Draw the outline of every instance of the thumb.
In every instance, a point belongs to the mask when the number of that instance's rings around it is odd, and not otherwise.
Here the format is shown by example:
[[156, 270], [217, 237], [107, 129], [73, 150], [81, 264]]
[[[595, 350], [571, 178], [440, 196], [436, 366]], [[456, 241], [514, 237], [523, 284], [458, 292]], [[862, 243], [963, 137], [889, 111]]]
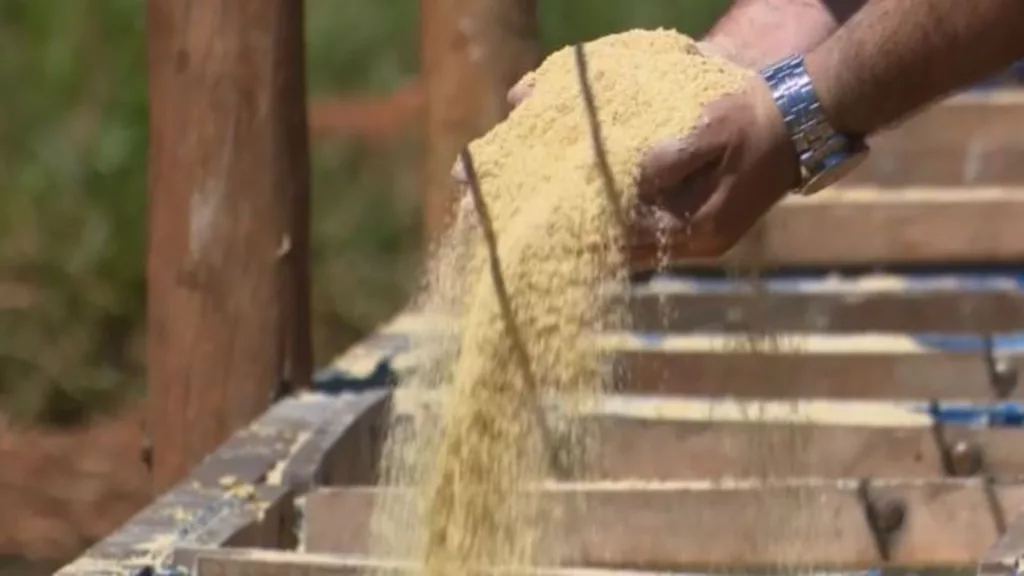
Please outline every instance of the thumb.
[[507, 99], [510, 105], [514, 108], [520, 105], [531, 94], [535, 84], [535, 78], [532, 72], [522, 77], [507, 93]]

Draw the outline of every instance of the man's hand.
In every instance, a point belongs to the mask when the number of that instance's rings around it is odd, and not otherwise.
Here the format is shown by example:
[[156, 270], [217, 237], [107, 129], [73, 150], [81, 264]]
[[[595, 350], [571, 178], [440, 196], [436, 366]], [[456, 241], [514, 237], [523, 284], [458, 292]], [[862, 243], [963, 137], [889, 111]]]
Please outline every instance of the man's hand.
[[[633, 226], [638, 229], [668, 231], [673, 239], [686, 240], [685, 244], [672, 247], [673, 256], [681, 258], [718, 257], [732, 247], [768, 210], [800, 181], [799, 163], [779, 112], [764, 81], [756, 75], [742, 92], [726, 96], [708, 105], [695, 129], [685, 136], [655, 145], [641, 160], [638, 196], [640, 206]], [[509, 91], [509, 101], [515, 106], [528, 97], [532, 88], [532, 77], [528, 75]], [[465, 177], [457, 165], [452, 175], [464, 186]]]
[[672, 217], [672, 227], [683, 227], [672, 236], [687, 242], [672, 249], [675, 257], [717, 257], [730, 249], [771, 207], [800, 182], [799, 162], [780, 115], [767, 86], [760, 77], [753, 77], [742, 92], [725, 96], [707, 106], [697, 127], [685, 136], [658, 144], [647, 153], [641, 161], [638, 194], [641, 205], [655, 206]]

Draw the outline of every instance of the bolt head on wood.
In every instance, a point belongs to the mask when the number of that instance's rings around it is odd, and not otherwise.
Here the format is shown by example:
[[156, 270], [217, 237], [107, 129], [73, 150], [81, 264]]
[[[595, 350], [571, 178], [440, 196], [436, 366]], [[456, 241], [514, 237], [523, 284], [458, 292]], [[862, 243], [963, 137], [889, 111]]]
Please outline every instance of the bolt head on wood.
[[981, 471], [983, 462], [983, 453], [981, 447], [972, 442], [962, 440], [955, 443], [950, 452], [950, 456], [954, 473], [958, 476], [969, 476], [977, 474]]
[[1016, 387], [1018, 382], [1018, 367], [1004, 358], [1000, 358], [995, 360], [993, 367], [992, 384], [998, 394], [1002, 397], [1008, 396]]
[[884, 534], [893, 534], [902, 528], [905, 518], [906, 508], [904, 503], [900, 501], [892, 499], [882, 499], [874, 504], [876, 523], [877, 521], [877, 529]]

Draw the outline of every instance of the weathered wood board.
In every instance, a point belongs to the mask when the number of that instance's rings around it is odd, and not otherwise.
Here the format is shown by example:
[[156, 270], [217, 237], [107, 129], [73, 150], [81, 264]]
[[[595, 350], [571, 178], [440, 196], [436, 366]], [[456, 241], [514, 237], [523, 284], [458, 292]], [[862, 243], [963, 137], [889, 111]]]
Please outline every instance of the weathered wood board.
[[[932, 406], [927, 404], [874, 401], [748, 401], [722, 398], [704, 399], [674, 396], [607, 395], [582, 420], [594, 439], [592, 467], [585, 472], [588, 479], [662, 481], [756, 477], [760, 478], [809, 477], [831, 478], [854, 477], [920, 479], [932, 477], [984, 475], [1007, 480], [1024, 479], [1024, 456], [1018, 448], [1024, 441], [1024, 428], [986, 424], [984, 408], [968, 405]], [[413, 400], [406, 398], [394, 403], [400, 419], [410, 413]], [[942, 414], [959, 411], [959, 421], [945, 422]], [[973, 420], [964, 421], [972, 409], [978, 411]], [[420, 397], [419, 402], [435, 401]]]
[[809, 197], [789, 197], [769, 212], [756, 229], [722, 259], [688, 260], [679, 256], [685, 254], [688, 234], [684, 227], [667, 231], [668, 239], [659, 245], [652, 231], [638, 231], [630, 246], [631, 266], [634, 270], [656, 269], [667, 251], [671, 263], [681, 266], [712, 268], [741, 263], [766, 267], [805, 266], [852, 266], [971, 263], [991, 265], [1024, 262], [1024, 238], [1019, 233], [1019, 223], [1024, 217], [1024, 193], [1019, 188], [968, 188], [952, 191], [929, 188], [905, 188], [895, 191], [872, 188], [837, 188]]
[[[980, 474], [1009, 479], [1024, 479], [1024, 430], [1017, 428], [984, 428], [954, 425], [936, 426], [933, 420], [917, 413], [878, 403], [824, 403], [806, 408], [780, 403], [762, 410], [790, 413], [779, 419], [753, 408], [741, 408], [742, 420], [714, 416], [715, 408], [702, 408], [681, 400], [661, 399], [658, 413], [628, 416], [628, 409], [593, 417], [590, 424], [596, 428], [595, 467], [591, 474], [607, 480], [689, 480], [746, 477], [812, 477], [921, 478]], [[671, 413], [704, 410], [705, 418], [681, 416]]]
[[301, 488], [330, 481], [352, 479], [372, 484], [377, 454], [361, 460], [354, 449], [351, 458], [336, 458], [345, 446], [377, 445], [373, 425], [388, 394], [384, 389], [364, 392], [339, 395], [307, 394], [280, 401], [260, 418], [238, 433], [200, 464], [179, 486], [162, 496], [114, 533], [58, 572], [59, 576], [101, 576], [133, 574], [135, 570], [160, 567], [168, 562], [175, 547], [186, 546], [207, 549], [240, 546], [263, 547], [291, 547], [297, 544], [299, 522], [293, 500]]
[[[1000, 518], [1024, 505], [1024, 490], [1019, 484], [992, 487], [993, 501], [983, 481], [870, 482], [867, 487], [859, 480], [813, 481], [755, 482], [628, 483], [564, 485], [549, 488], [541, 494], [545, 526], [559, 534], [560, 564], [575, 566], [659, 570], [764, 569], [780, 565], [850, 570], [885, 566], [961, 568], [974, 565], [999, 536]], [[378, 493], [373, 487], [315, 490], [306, 501], [308, 551], [359, 555], [365, 551], [368, 519]], [[883, 515], [894, 527], [892, 538], [879, 545], [870, 524], [870, 516]], [[868, 515], [861, 495], [866, 492], [878, 506]]]
[[925, 110], [892, 129], [879, 134], [870, 140], [872, 151], [866, 162], [844, 181], [844, 185], [872, 184], [891, 188], [920, 185], [952, 186], [963, 185], [1012, 185], [1024, 182], [1024, 133], [1018, 128], [1024, 124], [1024, 89], [1004, 89], [985, 93], [969, 93], [945, 100]]
[[[624, 392], [774, 398], [990, 399], [1000, 396], [992, 385], [991, 360], [984, 349], [953, 350], [930, 346], [911, 336], [891, 334], [864, 334], [774, 333], [768, 338], [758, 340], [745, 335], [715, 334], [654, 334], [622, 333], [601, 335], [600, 344], [612, 353], [617, 364], [616, 389]], [[1006, 353], [1006, 361], [1014, 365], [1020, 360], [1018, 354]], [[1021, 392], [1015, 385], [1010, 395], [1017, 397]]]
[[[1022, 397], [1017, 367], [1024, 356], [1024, 347], [1014, 342], [993, 352], [985, 348], [984, 340], [979, 336], [949, 344], [923, 336], [883, 333], [774, 333], [770, 339], [758, 340], [736, 333], [681, 333], [626, 332], [600, 334], [596, 343], [608, 351], [615, 363], [615, 391], [623, 393], [656, 394], [722, 395], [749, 398], [803, 398], [939, 400], [989, 400]], [[402, 342], [404, 348], [390, 356], [371, 354], [361, 357], [359, 371], [368, 375], [386, 365], [399, 378], [416, 366], [417, 358], [413, 342], [427, 344], [442, 324], [442, 319], [411, 314], [397, 319], [379, 337]], [[994, 372], [997, 364], [1008, 368], [997, 385]]]
[[[358, 576], [369, 574], [406, 574], [414, 572], [414, 567], [402, 562], [390, 562], [365, 558], [328, 554], [299, 553], [286, 551], [252, 549], [194, 550], [182, 549], [177, 555], [185, 568], [192, 569], [194, 576]], [[666, 572], [636, 571], [625, 572], [586, 568], [556, 568], [516, 569], [510, 568], [479, 572], [507, 575], [560, 576], [672, 576]]]
[[823, 274], [783, 278], [764, 277], [756, 283], [742, 280], [701, 278], [679, 274], [663, 274], [651, 280], [634, 284], [629, 301], [633, 330], [662, 332], [772, 330], [803, 332], [862, 332], [986, 334], [1017, 331], [1024, 327], [1024, 290], [1017, 276], [1010, 274], [949, 273], [938, 275], [872, 273], [847, 276]]

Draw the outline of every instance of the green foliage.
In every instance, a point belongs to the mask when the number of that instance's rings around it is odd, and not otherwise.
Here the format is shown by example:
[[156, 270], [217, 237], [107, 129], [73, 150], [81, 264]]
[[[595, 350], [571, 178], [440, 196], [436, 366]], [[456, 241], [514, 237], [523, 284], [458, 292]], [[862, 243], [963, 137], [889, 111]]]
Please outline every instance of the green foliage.
[[[58, 423], [73, 423], [141, 391], [144, 298], [146, 112], [144, 2], [137, 0], [6, 0], [0, 3], [0, 399], [6, 411], [21, 417]], [[404, 301], [415, 279], [420, 235], [416, 175], [416, 143], [410, 139], [376, 147], [354, 142], [319, 145], [314, 153], [314, 321], [319, 360], [323, 361], [392, 313]], [[418, 16], [416, 0], [308, 0], [307, 38], [310, 94], [387, 92], [417, 73]], [[541, 0], [542, 31], [546, 48], [633, 27], [675, 27], [693, 34], [708, 25], [725, 0], [607, 0]]]

